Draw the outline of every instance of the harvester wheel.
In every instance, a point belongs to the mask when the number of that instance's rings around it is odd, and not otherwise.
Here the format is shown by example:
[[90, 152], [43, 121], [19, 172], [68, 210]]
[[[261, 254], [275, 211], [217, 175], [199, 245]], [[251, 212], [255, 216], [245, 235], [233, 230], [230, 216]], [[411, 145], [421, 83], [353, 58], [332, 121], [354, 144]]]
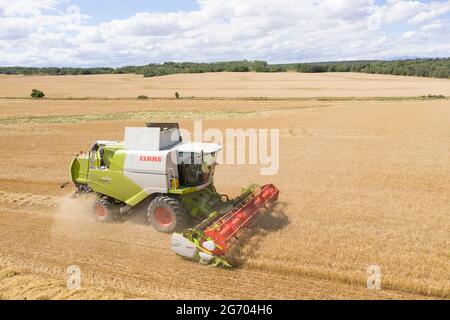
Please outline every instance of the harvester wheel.
[[181, 231], [185, 228], [187, 215], [185, 210], [180, 202], [176, 198], [162, 195], [163, 196], [158, 196], [151, 201], [148, 208], [148, 217], [149, 221], [158, 231], [168, 233]]
[[117, 215], [117, 211], [115, 205], [112, 203], [106, 198], [98, 198], [95, 203], [93, 207], [93, 211], [95, 219], [98, 222], [109, 222], [113, 221], [116, 217]]

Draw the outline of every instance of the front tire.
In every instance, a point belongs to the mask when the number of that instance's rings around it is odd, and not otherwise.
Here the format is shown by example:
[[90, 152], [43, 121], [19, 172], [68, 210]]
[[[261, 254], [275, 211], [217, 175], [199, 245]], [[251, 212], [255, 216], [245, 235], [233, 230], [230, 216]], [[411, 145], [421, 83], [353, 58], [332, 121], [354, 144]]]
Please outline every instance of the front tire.
[[110, 201], [106, 198], [102, 197], [97, 199], [93, 207], [93, 211], [94, 217], [97, 222], [110, 222], [114, 221], [117, 216], [117, 209], [115, 205]]
[[158, 196], [151, 201], [148, 208], [148, 219], [155, 229], [161, 232], [169, 233], [182, 231], [185, 228], [187, 215], [185, 210], [179, 200], [173, 197], [167, 196], [161, 195], [163, 196]]

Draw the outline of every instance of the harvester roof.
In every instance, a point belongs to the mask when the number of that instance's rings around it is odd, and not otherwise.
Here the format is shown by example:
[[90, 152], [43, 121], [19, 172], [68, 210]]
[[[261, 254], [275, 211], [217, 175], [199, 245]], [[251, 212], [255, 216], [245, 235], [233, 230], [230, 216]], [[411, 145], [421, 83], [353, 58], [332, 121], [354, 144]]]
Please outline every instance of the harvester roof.
[[222, 146], [217, 144], [211, 143], [189, 142], [185, 142], [187, 143], [181, 143], [177, 145], [174, 147], [177, 151], [181, 152], [185, 152], [202, 153], [200, 152], [209, 153], [213, 153], [222, 150]]

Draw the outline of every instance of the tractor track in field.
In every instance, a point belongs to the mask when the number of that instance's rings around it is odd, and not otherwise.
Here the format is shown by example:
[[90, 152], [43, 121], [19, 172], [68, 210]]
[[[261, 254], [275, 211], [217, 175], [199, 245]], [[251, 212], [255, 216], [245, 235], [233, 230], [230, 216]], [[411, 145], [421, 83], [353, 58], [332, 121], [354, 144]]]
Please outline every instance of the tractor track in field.
[[51, 124], [72, 123], [95, 122], [126, 120], [145, 120], [150, 118], [167, 119], [188, 119], [205, 120], [229, 118], [247, 118], [253, 116], [269, 116], [275, 113], [310, 110], [335, 107], [334, 105], [328, 104], [324, 104], [319, 106], [311, 104], [307, 105], [284, 107], [268, 107], [255, 110], [244, 110], [236, 108], [209, 111], [201, 110], [203, 111], [190, 110], [178, 111], [156, 110], [136, 110], [124, 112], [110, 112], [99, 114], [75, 114], [53, 115], [32, 116], [16, 117], [18, 116], [8, 117], [0, 117], [0, 126], [7, 127], [13, 125], [36, 124]]
[[[84, 297], [107, 298], [195, 299], [226, 299], [254, 298], [264, 299], [329, 298], [359, 297], [364, 298], [396, 298], [400, 297], [419, 298], [424, 297], [400, 292], [388, 291], [374, 292], [358, 286], [347, 285], [322, 279], [317, 279], [243, 267], [236, 270], [229, 270], [208, 267], [181, 259], [173, 254], [170, 249], [170, 236], [158, 233], [150, 227], [135, 219], [131, 219], [122, 223], [103, 224], [93, 223], [88, 213], [91, 204], [85, 200], [73, 200], [66, 197], [48, 196], [0, 191], [0, 237], [2, 241], [0, 248], [0, 266], [35, 276], [36, 285], [56, 281], [60, 287], [66, 283], [66, 267], [74, 264], [82, 268], [83, 286], [87, 288]], [[33, 290], [24, 291], [17, 296], [33, 298]], [[54, 292], [49, 292], [50, 298], [59, 296]], [[4, 281], [0, 276], [0, 290]], [[8, 298], [7, 293], [3, 293], [2, 297]], [[82, 299], [83, 294], [74, 296]]]
[[55, 208], [59, 199], [58, 197], [41, 195], [38, 195], [30, 193], [18, 193], [6, 192], [0, 191], [0, 206], [15, 209], [22, 209], [26, 208], [29, 209], [46, 209]]

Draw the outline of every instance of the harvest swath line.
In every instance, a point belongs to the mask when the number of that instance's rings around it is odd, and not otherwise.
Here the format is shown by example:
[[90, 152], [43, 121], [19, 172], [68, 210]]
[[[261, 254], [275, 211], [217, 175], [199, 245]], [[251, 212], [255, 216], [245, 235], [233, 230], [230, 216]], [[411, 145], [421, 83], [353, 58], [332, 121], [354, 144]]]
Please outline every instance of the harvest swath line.
[[47, 116], [10, 117], [0, 118], [0, 124], [21, 124], [36, 123], [40, 124], [49, 123], [76, 123], [83, 122], [106, 121], [131, 120], [152, 119], [152, 118], [159, 119], [189, 118], [202, 119], [240, 118], [245, 117], [272, 113], [289, 112], [289, 111], [322, 108], [333, 107], [331, 106], [303, 106], [301, 107], [291, 107], [272, 109], [268, 108], [255, 111], [221, 110], [213, 111], [178, 111], [174, 112], [160, 111], [132, 111], [120, 113], [85, 115], [69, 115]]
[[[313, 267], [301, 267], [293, 268], [288, 266], [259, 263], [250, 261], [246, 261], [248, 267], [255, 270], [265, 271], [270, 270], [279, 274], [295, 274], [302, 277], [329, 281], [360, 287], [364, 287], [366, 284], [366, 279], [360, 276], [352, 274], [347, 274], [343, 272], [333, 272], [329, 270], [318, 270]], [[415, 294], [442, 299], [446, 299], [450, 297], [448, 291], [436, 289], [431, 289], [426, 286], [427, 285], [419, 286], [405, 282], [409, 279], [401, 279], [406, 281], [400, 285], [397, 283], [384, 279], [383, 282], [383, 290], [389, 290], [411, 294]]]

